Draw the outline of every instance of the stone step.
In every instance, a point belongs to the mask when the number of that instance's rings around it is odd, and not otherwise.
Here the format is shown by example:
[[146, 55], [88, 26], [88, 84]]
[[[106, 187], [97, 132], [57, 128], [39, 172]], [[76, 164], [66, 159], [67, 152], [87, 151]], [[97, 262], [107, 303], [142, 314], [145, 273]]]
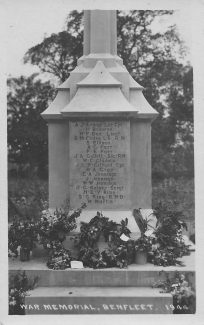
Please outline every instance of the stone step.
[[26, 315], [37, 314], [172, 314], [172, 294], [161, 293], [161, 289], [146, 287], [77, 287], [38, 287], [28, 294], [30, 295], [25, 297]]
[[190, 256], [186, 256], [182, 258], [183, 261], [186, 266], [183, 267], [175, 266], [166, 267], [158, 266], [148, 263], [144, 265], [140, 265], [134, 264], [130, 265], [125, 269], [114, 268], [100, 269], [93, 269], [89, 268], [77, 269], [55, 270], [48, 269], [46, 265], [46, 257], [35, 259], [25, 262], [20, 262], [18, 258], [14, 260], [10, 259], [9, 264], [9, 274], [11, 275], [16, 274], [19, 270], [23, 271], [24, 270], [29, 278], [33, 278], [35, 276], [39, 276], [39, 286], [112, 286], [110, 287], [119, 286], [131, 286], [146, 287], [151, 286], [156, 281], [165, 276], [161, 274], [161, 271], [165, 271], [169, 273], [169, 275], [174, 275], [175, 271], [179, 271], [183, 273], [187, 273], [190, 278], [190, 282], [195, 283], [194, 254], [193, 252]]
[[[119, 286], [136, 286], [141, 287], [150, 286], [156, 281], [160, 279], [159, 272], [151, 271], [140, 271], [113, 269], [99, 270], [87, 269], [77, 270], [70, 269], [64, 270], [25, 270], [28, 278], [33, 278], [38, 275], [39, 279], [39, 285], [46, 286], [108, 286], [112, 287]], [[16, 270], [12, 270], [8, 273], [11, 275], [17, 272]]]
[[[165, 278], [165, 275], [160, 273], [159, 271], [138, 271], [126, 269], [126, 270], [115, 269], [97, 270], [90, 269], [76, 270], [66, 269], [68, 270], [25, 270], [28, 278], [33, 278], [38, 275], [39, 279], [38, 284], [42, 286], [95, 286], [103, 287], [104, 286], [114, 287], [119, 286], [130, 286], [145, 287], [152, 286], [155, 282]], [[189, 272], [182, 271], [183, 274], [187, 273], [191, 283], [193, 285], [195, 282], [194, 272], [189, 273]], [[17, 273], [17, 270], [10, 270], [10, 275], [13, 275]], [[169, 271], [168, 274], [173, 276], [175, 271]]]

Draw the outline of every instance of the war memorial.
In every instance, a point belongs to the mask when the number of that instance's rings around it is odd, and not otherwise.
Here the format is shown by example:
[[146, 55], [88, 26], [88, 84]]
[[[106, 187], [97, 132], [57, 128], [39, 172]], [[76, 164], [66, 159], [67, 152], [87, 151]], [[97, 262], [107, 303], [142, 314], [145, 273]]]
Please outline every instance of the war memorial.
[[[151, 123], [159, 115], [143, 96], [143, 87], [133, 79], [123, 64], [123, 60], [117, 54], [116, 10], [84, 10], [84, 32], [83, 55], [78, 61], [76, 68], [72, 71], [68, 79], [57, 88], [57, 95], [49, 107], [44, 110], [42, 117], [48, 123], [49, 163], [49, 209], [50, 213], [68, 201], [72, 212], [84, 205], [76, 219], [75, 233], [79, 232], [81, 223], [89, 223], [95, 216], [108, 218], [109, 222], [121, 224], [124, 219], [126, 223], [123, 229], [130, 229], [130, 234], [125, 230], [120, 235], [121, 245], [127, 245], [128, 239], [132, 242], [139, 239], [142, 232], [139, 221], [143, 218], [147, 223], [146, 231], [150, 232], [156, 225], [156, 217], [152, 213], [151, 146]], [[18, 269], [25, 270], [27, 275], [39, 277], [38, 286], [25, 297], [25, 314], [173, 314], [173, 298], [170, 292], [161, 293], [161, 289], [156, 287], [152, 288], [154, 282], [160, 279], [160, 272], [164, 270], [173, 275], [177, 269], [184, 276], [188, 273], [188, 280], [194, 282], [194, 273], [193, 253], [182, 257], [185, 266], [180, 270], [180, 266], [170, 265], [165, 267], [148, 263], [131, 263], [125, 267], [95, 267], [86, 267], [79, 258], [71, 261], [71, 267], [62, 269], [49, 269], [45, 262], [45, 250], [39, 248], [31, 257], [29, 261], [14, 260], [10, 262], [10, 273], [14, 274]], [[69, 250], [73, 249], [72, 235], [65, 235], [64, 247]], [[100, 250], [107, 246], [107, 240], [100, 236], [98, 246]], [[108, 232], [108, 241], [113, 234]], [[123, 259], [119, 262], [124, 263]]]

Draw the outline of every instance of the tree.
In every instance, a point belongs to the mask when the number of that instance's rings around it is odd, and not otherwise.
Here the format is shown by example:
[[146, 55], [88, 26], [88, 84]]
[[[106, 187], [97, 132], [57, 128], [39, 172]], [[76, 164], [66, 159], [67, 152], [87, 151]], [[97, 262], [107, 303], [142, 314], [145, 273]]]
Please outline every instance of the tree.
[[43, 172], [48, 160], [47, 155], [47, 131], [46, 124], [39, 114], [47, 107], [49, 100], [53, 99], [54, 90], [48, 81], [44, 83], [39, 79], [37, 78], [37, 74], [34, 74], [29, 77], [12, 78], [8, 79], [8, 155], [9, 162], [14, 162], [18, 164], [29, 164], [32, 170], [35, 166], [36, 167]]
[[72, 11], [69, 17], [67, 24], [67, 30], [60, 32], [57, 34], [53, 34], [49, 37], [44, 39], [44, 41], [28, 50], [24, 57], [24, 62], [27, 63], [28, 62], [35, 65], [39, 66], [42, 72], [47, 72], [52, 74], [58, 78], [62, 82], [66, 80], [71, 72], [77, 64], [77, 59], [82, 56], [83, 50], [83, 30], [81, 22], [82, 22], [83, 12]]
[[[118, 53], [123, 59], [125, 65], [133, 78], [145, 87], [144, 94], [148, 101], [160, 114], [158, 118], [154, 121], [152, 129], [152, 145], [153, 175], [163, 177], [171, 175], [175, 169], [174, 163], [178, 163], [178, 156], [182, 152], [187, 152], [193, 160], [193, 120], [192, 89], [192, 68], [189, 66], [184, 66], [181, 59], [185, 56], [185, 47], [179, 38], [175, 26], [171, 26], [167, 30], [154, 33], [152, 29], [152, 24], [160, 17], [168, 15], [172, 15], [173, 11], [161, 10], [150, 11], [138, 10], [125, 12], [123, 11], [117, 11], [117, 23]], [[83, 35], [82, 12], [72, 11], [68, 16], [66, 24], [66, 30], [57, 34], [53, 34], [41, 43], [29, 49], [24, 58], [25, 63], [28, 62], [39, 66], [42, 72], [50, 72], [62, 82], [67, 78], [76, 65], [77, 59], [81, 56], [83, 51], [82, 44]], [[183, 170], [188, 169], [187, 167], [183, 166]], [[185, 145], [189, 142], [188, 149]], [[182, 160], [185, 166], [185, 159]]]

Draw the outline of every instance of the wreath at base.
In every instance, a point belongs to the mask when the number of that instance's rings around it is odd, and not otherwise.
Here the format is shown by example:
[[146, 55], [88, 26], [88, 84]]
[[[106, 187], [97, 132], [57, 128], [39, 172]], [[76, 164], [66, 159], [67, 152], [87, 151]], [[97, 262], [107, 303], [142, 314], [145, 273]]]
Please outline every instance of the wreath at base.
[[[181, 213], [169, 211], [166, 207], [160, 207], [155, 210], [154, 214], [157, 218], [157, 224], [155, 229], [149, 230], [149, 220], [143, 218], [139, 210], [134, 210], [134, 216], [141, 233], [141, 237], [137, 240], [131, 239], [131, 233], [128, 227], [128, 219], [123, 220], [119, 223], [114, 222], [99, 212], [88, 223], [82, 222], [79, 234], [72, 237], [74, 245], [78, 252], [77, 256], [73, 256], [73, 252], [67, 249], [63, 246], [63, 242], [68, 234], [77, 227], [76, 220], [87, 205], [83, 204], [80, 208], [71, 213], [68, 209], [58, 209], [52, 214], [48, 211], [44, 211], [41, 219], [35, 223], [32, 219], [31, 227], [29, 222], [25, 223], [15, 222], [9, 227], [9, 244], [10, 254], [17, 256], [17, 247], [26, 243], [27, 234], [29, 230], [29, 246], [34, 248], [34, 241], [38, 241], [48, 252], [48, 257], [47, 264], [48, 268], [56, 270], [61, 269], [66, 269], [71, 267], [71, 261], [76, 260], [81, 261], [85, 267], [96, 268], [107, 268], [114, 267], [125, 268], [129, 265], [135, 263], [135, 256], [136, 252], [142, 252], [146, 253], [148, 262], [158, 265], [166, 266], [183, 264], [177, 259], [190, 253], [189, 247], [184, 242], [182, 235], [182, 229], [186, 227], [185, 222], [180, 219]], [[102, 250], [98, 247], [102, 237], [107, 244], [105, 249]], [[21, 234], [26, 234], [24, 239]], [[30, 243], [32, 237], [33, 243]]]

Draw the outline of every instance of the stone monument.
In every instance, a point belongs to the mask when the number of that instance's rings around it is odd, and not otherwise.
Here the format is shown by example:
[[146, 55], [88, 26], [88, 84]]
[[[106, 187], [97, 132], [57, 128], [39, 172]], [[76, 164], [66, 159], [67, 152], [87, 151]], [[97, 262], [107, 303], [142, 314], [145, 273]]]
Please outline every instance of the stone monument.
[[134, 208], [140, 208], [144, 211], [151, 209], [151, 123], [158, 113], [149, 105], [142, 93], [143, 89], [131, 76], [123, 64], [122, 59], [117, 56], [116, 10], [86, 10], [84, 14], [84, 42], [83, 55], [78, 61], [77, 67], [71, 72], [69, 78], [59, 86], [57, 96], [50, 106], [42, 113], [42, 117], [48, 122], [49, 142], [49, 208], [61, 207], [65, 200], [69, 200], [71, 208], [78, 208], [84, 201], [87, 205], [87, 209], [82, 213], [80, 221], [89, 221], [98, 211], [102, 211], [106, 217], [118, 221], [127, 217], [129, 221], [128, 225], [132, 232], [138, 231], [132, 212]]

